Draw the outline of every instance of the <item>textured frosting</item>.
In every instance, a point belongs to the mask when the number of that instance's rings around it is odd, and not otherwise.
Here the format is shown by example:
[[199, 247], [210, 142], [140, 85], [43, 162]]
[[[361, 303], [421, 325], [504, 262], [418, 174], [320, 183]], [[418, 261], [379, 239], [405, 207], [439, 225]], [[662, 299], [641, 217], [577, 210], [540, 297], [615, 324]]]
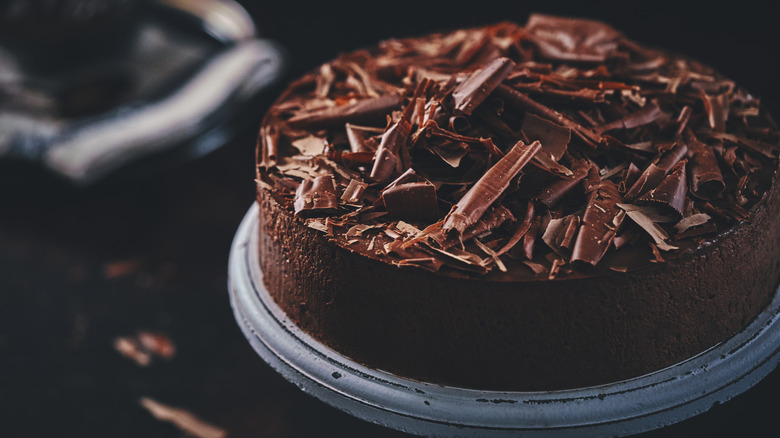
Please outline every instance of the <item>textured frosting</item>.
[[778, 163], [778, 130], [756, 100], [733, 83], [694, 61], [637, 45], [603, 23], [536, 15], [523, 27], [508, 23], [411, 39], [385, 41], [372, 48], [346, 54], [293, 83], [267, 113], [258, 144], [258, 200], [261, 206], [261, 265], [269, 292], [296, 324], [331, 347], [369, 365], [423, 380], [479, 388], [536, 390], [591, 385], [635, 376], [672, 364], [708, 348], [746, 325], [768, 302], [780, 279], [777, 188], [772, 188]]

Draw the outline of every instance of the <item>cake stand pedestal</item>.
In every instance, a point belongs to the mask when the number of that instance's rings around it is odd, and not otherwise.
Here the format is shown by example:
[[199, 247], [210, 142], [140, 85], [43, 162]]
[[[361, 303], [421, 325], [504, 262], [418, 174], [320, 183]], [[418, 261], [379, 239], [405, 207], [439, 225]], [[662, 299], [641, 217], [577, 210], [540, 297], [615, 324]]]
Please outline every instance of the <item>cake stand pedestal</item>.
[[704, 412], [715, 404], [724, 402], [749, 389], [772, 371], [780, 361], [780, 292], [776, 293], [772, 302], [749, 326], [731, 338], [694, 357], [664, 369], [632, 379], [591, 387], [543, 392], [515, 392], [487, 391], [443, 386], [417, 381], [363, 366], [318, 342], [298, 328], [273, 301], [264, 286], [258, 259], [258, 205], [254, 204], [243, 219], [232, 244], [229, 260], [229, 289], [231, 302], [237, 322], [252, 346], [265, 361], [285, 378], [309, 394], [347, 413], [370, 422], [417, 435], [465, 437], [568, 436], [623, 436], [661, 428]]

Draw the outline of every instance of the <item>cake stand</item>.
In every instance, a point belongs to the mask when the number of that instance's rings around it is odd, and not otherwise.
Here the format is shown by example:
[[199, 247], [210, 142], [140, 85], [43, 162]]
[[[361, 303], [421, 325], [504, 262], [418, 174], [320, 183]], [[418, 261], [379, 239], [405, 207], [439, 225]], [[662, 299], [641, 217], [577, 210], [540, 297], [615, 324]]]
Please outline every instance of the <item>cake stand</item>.
[[749, 389], [773, 370], [780, 360], [780, 292], [776, 293], [772, 302], [749, 326], [731, 338], [688, 360], [640, 377], [598, 386], [542, 392], [515, 392], [487, 391], [443, 386], [414, 380], [362, 365], [321, 344], [298, 328], [273, 301], [264, 286], [258, 259], [258, 205], [254, 204], [247, 213], [237, 231], [229, 257], [229, 290], [232, 307], [239, 326], [257, 353], [282, 376], [309, 394], [358, 418], [408, 433], [429, 436], [484, 437], [535, 436], [623, 436], [660, 428], [707, 411], [715, 404], [724, 402]]

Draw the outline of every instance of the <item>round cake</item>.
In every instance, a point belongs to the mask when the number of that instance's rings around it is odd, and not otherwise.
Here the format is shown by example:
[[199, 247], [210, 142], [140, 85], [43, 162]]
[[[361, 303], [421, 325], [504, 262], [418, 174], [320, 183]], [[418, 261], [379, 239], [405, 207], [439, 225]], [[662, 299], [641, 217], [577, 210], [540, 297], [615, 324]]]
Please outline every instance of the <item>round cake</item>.
[[527, 391], [586, 387], [640, 376], [693, 357], [740, 331], [768, 305], [780, 282], [780, 194], [776, 182], [779, 142], [777, 127], [756, 98], [719, 73], [687, 57], [639, 45], [603, 22], [532, 14], [525, 26], [509, 23], [381, 42], [375, 46], [345, 54], [291, 83], [265, 115], [257, 148], [260, 265], [268, 292], [292, 322], [321, 343], [364, 365], [420, 381], [466, 388]]

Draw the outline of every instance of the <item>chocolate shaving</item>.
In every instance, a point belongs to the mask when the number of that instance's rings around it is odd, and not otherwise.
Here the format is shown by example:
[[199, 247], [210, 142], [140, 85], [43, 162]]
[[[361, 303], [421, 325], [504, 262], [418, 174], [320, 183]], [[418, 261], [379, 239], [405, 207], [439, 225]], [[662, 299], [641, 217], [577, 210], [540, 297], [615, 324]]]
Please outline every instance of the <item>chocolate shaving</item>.
[[266, 124], [261, 128], [258, 140], [259, 144], [257, 149], [260, 153], [260, 159], [259, 166], [266, 168], [274, 167], [277, 163], [278, 152], [279, 134], [277, 126], [273, 124]]
[[595, 131], [599, 134], [617, 129], [629, 129], [655, 122], [660, 118], [663, 113], [660, 108], [655, 102], [651, 102], [651, 103], [632, 113], [625, 116], [620, 119], [607, 124], [596, 127]]
[[501, 255], [508, 252], [513, 249], [530, 229], [534, 218], [535, 209], [533, 203], [529, 202], [527, 206], [525, 215], [522, 223], [520, 223], [504, 246], [497, 251], [497, 255]]
[[383, 133], [383, 129], [379, 128], [367, 127], [346, 123], [345, 128], [351, 151], [356, 153], [361, 152], [372, 152], [376, 150], [377, 145], [368, 140]]
[[436, 193], [435, 187], [429, 182], [413, 182], [398, 184], [382, 192], [382, 197], [390, 218], [425, 222], [435, 220], [439, 215]]
[[571, 256], [571, 261], [581, 261], [595, 266], [602, 258], [611, 244], [616, 234], [616, 230], [622, 223], [621, 212], [617, 204], [623, 200], [615, 184], [610, 181], [603, 181], [599, 188], [590, 194], [588, 202]]
[[674, 227], [678, 234], [683, 233], [690, 228], [699, 226], [709, 222], [711, 219], [711, 217], [705, 213], [697, 213], [690, 216], [684, 218], [679, 221]]
[[661, 155], [655, 163], [651, 163], [637, 179], [636, 181], [625, 194], [626, 199], [633, 199], [640, 196], [656, 187], [664, 178], [667, 172], [684, 157], [687, 152], [687, 147], [684, 143], [680, 142], [675, 144], [673, 148]]
[[570, 129], [581, 139], [587, 144], [596, 149], [602, 140], [601, 136], [593, 130], [585, 127], [560, 113], [537, 102], [525, 95], [505, 85], [499, 85], [496, 89], [496, 95], [504, 99], [507, 104], [519, 110], [528, 112], [534, 114]]
[[542, 235], [542, 239], [547, 245], [551, 249], [558, 254], [569, 259], [573, 238], [580, 223], [580, 217], [574, 213], [561, 218], [552, 219], [548, 222], [546, 230]]
[[316, 177], [312, 180], [308, 179], [302, 181], [295, 194], [294, 209], [296, 215], [304, 217], [333, 213], [337, 210], [338, 202], [335, 189], [333, 183], [333, 178], [330, 174]]
[[578, 162], [571, 177], [556, 181], [542, 190], [540, 194], [536, 196], [536, 201], [537, 200], [549, 208], [556, 204], [561, 199], [565, 196], [583, 180], [587, 175], [590, 168], [586, 162], [583, 160]]
[[402, 119], [395, 123], [383, 134], [382, 139], [376, 153], [375, 160], [369, 178], [374, 181], [379, 182], [385, 181], [391, 177], [394, 172], [400, 173], [408, 169], [411, 163], [404, 163], [404, 156], [407, 140], [411, 131], [411, 126], [406, 119]]
[[452, 93], [452, 97], [454, 102], [454, 109], [456, 113], [471, 115], [474, 109], [481, 104], [506, 77], [511, 72], [515, 65], [513, 61], [507, 58], [498, 58], [471, 74], [468, 79], [459, 84]]
[[638, 198], [635, 202], [638, 204], [655, 204], [662, 208], [663, 212], [673, 215], [679, 219], [683, 217], [686, 201], [687, 186], [686, 175], [686, 159], [677, 164], [670, 174], [655, 188]]
[[718, 94], [714, 96], [710, 96], [701, 88], [699, 94], [708, 117], [708, 121], [710, 128], [717, 132], [725, 132], [726, 128], [726, 122], [728, 118], [729, 103], [727, 101], [727, 96], [724, 94]]
[[733, 144], [768, 158], [776, 159], [780, 150], [780, 144], [771, 144], [742, 137], [737, 136], [729, 133], [709, 132], [703, 132], [704, 135], [710, 138], [726, 141]]
[[445, 232], [440, 223], [436, 223], [429, 229], [423, 230], [423, 236], [432, 239], [440, 247], [445, 249], [468, 241], [476, 236], [480, 236], [493, 230], [508, 222], [514, 221], [515, 219], [511, 212], [505, 207], [501, 205], [496, 205], [488, 210], [475, 224], [470, 227], [460, 236], [455, 236]]
[[548, 171], [555, 172], [567, 176], [573, 176], [573, 171], [558, 163], [566, 151], [571, 138], [571, 129], [559, 125], [530, 113], [525, 115], [521, 128], [521, 132], [526, 136], [527, 141], [540, 141], [542, 145], [542, 150], [534, 156], [534, 161]]
[[526, 28], [530, 38], [538, 47], [543, 57], [556, 60], [591, 62], [602, 62], [615, 53], [617, 49], [621, 34], [608, 25], [594, 20], [565, 18], [533, 13], [529, 18]]
[[354, 103], [347, 104], [296, 115], [287, 120], [287, 126], [298, 129], [317, 129], [341, 126], [347, 123], [375, 122], [383, 120], [386, 114], [397, 108], [402, 102], [402, 96], [394, 94], [390, 94], [377, 97], [360, 100]]
[[725, 184], [714, 152], [712, 148], [698, 140], [691, 130], [686, 130], [684, 134], [684, 138], [689, 150], [691, 179], [691, 189], [694, 194], [700, 198], [705, 199], [712, 199], [719, 195], [725, 188]]
[[361, 204], [364, 198], [365, 192], [366, 187], [367, 188], [368, 184], [359, 181], [354, 179], [351, 179], [349, 184], [342, 194], [341, 199], [344, 202], [348, 204]]
[[533, 256], [536, 240], [537, 237], [541, 228], [541, 217], [536, 217], [523, 237], [523, 253], [527, 259], [533, 259]]
[[469, 191], [458, 202], [445, 219], [443, 227], [445, 231], [456, 230], [460, 235], [471, 225], [477, 221], [482, 215], [504, 192], [509, 186], [511, 181], [518, 175], [521, 170], [541, 148], [541, 144], [537, 141], [529, 145], [525, 145], [522, 141], [518, 141], [508, 153], [485, 173]]
[[650, 236], [657, 247], [664, 251], [671, 251], [679, 248], [666, 243], [669, 237], [665, 231], [650, 217], [645, 213], [642, 209], [627, 205], [620, 205], [619, 208], [623, 209], [631, 220], [638, 225]]

